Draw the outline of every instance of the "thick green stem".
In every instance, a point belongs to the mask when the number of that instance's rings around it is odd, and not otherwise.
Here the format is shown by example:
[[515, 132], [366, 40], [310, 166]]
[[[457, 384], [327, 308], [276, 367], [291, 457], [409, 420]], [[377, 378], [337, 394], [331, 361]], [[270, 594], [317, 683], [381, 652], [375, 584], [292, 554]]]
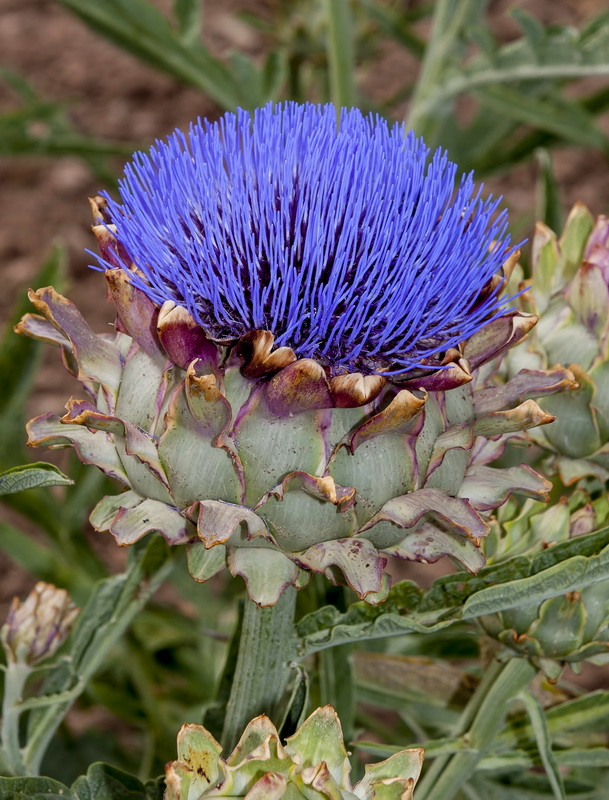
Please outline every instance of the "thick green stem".
[[493, 738], [503, 723], [510, 701], [520, 693], [530, 682], [536, 673], [534, 668], [527, 660], [515, 658], [503, 664], [493, 664], [465, 709], [459, 724], [458, 736], [467, 732], [469, 750], [455, 755], [449, 759], [437, 759], [417, 788], [417, 800], [451, 800], [474, 772], [478, 764], [492, 744]]
[[273, 721], [284, 697], [291, 672], [290, 663], [295, 653], [295, 642], [294, 615], [296, 599], [296, 589], [288, 586], [275, 606], [260, 608], [246, 597], [237, 661], [231, 690], [227, 705], [221, 740], [226, 754], [233, 750], [249, 721], [263, 713], [270, 717]]
[[25, 775], [25, 768], [19, 735], [19, 727], [23, 697], [23, 691], [27, 680], [31, 672], [31, 668], [28, 664], [16, 663], [9, 663], [6, 668], [2, 714], [2, 723], [1, 730], [2, 746], [7, 765], [14, 776]]

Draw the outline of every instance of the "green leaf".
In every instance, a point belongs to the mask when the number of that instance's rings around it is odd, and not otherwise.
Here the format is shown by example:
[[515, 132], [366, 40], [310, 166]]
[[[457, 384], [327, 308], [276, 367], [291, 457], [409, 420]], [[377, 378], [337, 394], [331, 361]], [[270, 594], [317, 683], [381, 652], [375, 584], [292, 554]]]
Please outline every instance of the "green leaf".
[[412, 27], [411, 21], [406, 13], [384, 6], [373, 0], [360, 0], [360, 4], [364, 7], [369, 18], [374, 20], [385, 34], [391, 37], [416, 57], [421, 59], [425, 50], [425, 43], [415, 32]]
[[534, 127], [554, 135], [570, 143], [586, 147], [604, 149], [607, 145], [608, 139], [596, 125], [594, 117], [583, 109], [581, 105], [559, 95], [543, 97], [529, 95], [519, 89], [503, 85], [493, 85], [477, 91], [476, 96], [488, 112], [514, 120], [520, 124]]
[[12, 561], [18, 564], [38, 579], [60, 586], [71, 586], [71, 580], [73, 576], [69, 568], [61, 558], [49, 548], [36, 542], [22, 531], [6, 523], [0, 523], [0, 548]]
[[[439, 738], [430, 740], [423, 743], [415, 744], [409, 744], [409, 747], [422, 747], [425, 751], [425, 759], [429, 760], [437, 757], [457, 754], [463, 752], [475, 752], [468, 746], [466, 737], [458, 737], [456, 738]], [[399, 752], [404, 749], [404, 744], [392, 745], [363, 740], [357, 740], [351, 744], [358, 749], [370, 754], [378, 758], [387, 758]]]
[[296, 626], [302, 655], [349, 642], [372, 640], [415, 632], [428, 633], [442, 630], [460, 621], [536, 602], [580, 589], [609, 577], [609, 526], [596, 532], [557, 544], [533, 557], [518, 556], [508, 561], [481, 569], [476, 575], [457, 573], [436, 580], [425, 594], [413, 583], [406, 581], [396, 584], [391, 590], [386, 601], [374, 607], [362, 602], [352, 604], [344, 614], [332, 606], [326, 606], [303, 617]]
[[147, 794], [144, 785], [135, 777], [108, 764], [94, 763], [87, 771], [86, 776], [79, 777], [72, 785], [71, 790], [74, 796], [79, 800], [147, 800]]
[[[472, 595], [466, 602], [461, 615], [464, 620], [507, 609], [512, 609], [534, 603], [540, 603], [549, 598], [579, 590], [594, 583], [609, 578], [609, 545], [603, 548], [598, 555], [575, 555], [535, 572], [535, 564], [538, 559], [534, 559], [532, 566], [534, 574], [529, 577], [507, 583], [490, 587]], [[568, 553], [570, 549], [584, 543], [576, 539], [555, 546], [553, 556]], [[604, 529], [591, 537], [606, 537], [608, 529]], [[590, 537], [580, 537], [585, 540]]]
[[229, 70], [218, 60], [211, 56], [201, 42], [192, 42], [186, 47], [180, 34], [172, 29], [167, 19], [150, 3], [145, 0], [106, 0], [102, 4], [96, 0], [58, 0], [61, 4], [77, 16], [97, 33], [103, 35], [115, 44], [148, 64], [206, 92], [225, 109], [234, 109], [238, 105], [249, 107], [248, 97], [244, 96]]
[[28, 465], [16, 466], [0, 473], [0, 496], [15, 493], [29, 489], [63, 485], [72, 485], [74, 482], [53, 465], [45, 462], [35, 462]]
[[345, 741], [350, 741], [354, 735], [355, 701], [351, 655], [351, 648], [347, 645], [323, 651], [319, 654], [320, 705], [331, 705], [336, 711], [341, 721]]
[[510, 10], [510, 15], [518, 24], [521, 28], [527, 41], [531, 44], [533, 51], [542, 46], [545, 36], [545, 30], [543, 25], [537, 19], [527, 12], [521, 9], [515, 8]]
[[[609, 691], [595, 691], [550, 708], [545, 712], [549, 733], [558, 743], [561, 738], [575, 731], [599, 732], [606, 733], [606, 720], [609, 713]], [[497, 743], [510, 749], [528, 740], [534, 742], [534, 734], [530, 721], [526, 715], [511, 719], [504, 730], [497, 736]]]
[[[23, 417], [23, 407], [35, 376], [38, 364], [39, 344], [26, 337], [15, 335], [13, 328], [23, 315], [34, 310], [24, 291], [18, 302], [12, 311], [0, 341], [0, 384], [2, 388], [0, 395], [0, 437], [3, 442], [3, 461], [8, 455], [9, 448], [16, 437], [12, 429]], [[64, 246], [56, 245], [32, 281], [34, 287], [54, 284], [59, 290], [63, 283], [66, 270], [66, 255]], [[22, 435], [20, 427], [18, 434], [21, 441]], [[2, 141], [2, 132], [0, 126], [0, 141]]]
[[[596, 768], [609, 767], [609, 749], [602, 747], [594, 747], [590, 749], [571, 748], [564, 750], [557, 750], [553, 752], [554, 761], [558, 767], [573, 767]], [[535, 753], [519, 749], [504, 753], [492, 753], [486, 756], [479, 764], [479, 770], [491, 771], [523, 769], [540, 766], [541, 760]]]
[[76, 800], [74, 796], [67, 786], [50, 778], [38, 777], [22, 777], [4, 778], [0, 777], [0, 800]]
[[[12, 467], [16, 461], [27, 462], [28, 454], [25, 447], [24, 416], [23, 412], [40, 363], [41, 347], [40, 343], [14, 333], [13, 328], [23, 315], [33, 310], [25, 290], [12, 311], [0, 340], [0, 428], [0, 470]], [[43, 489], [37, 489], [14, 495], [5, 495], [3, 501], [48, 531], [57, 531], [59, 517], [58, 502], [51, 493]], [[59, 288], [63, 285], [66, 267], [65, 248], [59, 244], [53, 250], [31, 282], [33, 288], [52, 284]]]
[[175, 17], [178, 25], [178, 29], [182, 42], [187, 46], [192, 44], [198, 40], [200, 32], [202, 19], [202, 0], [174, 0], [173, 11]]
[[[424, 61], [424, 68], [409, 111], [409, 124], [420, 132], [436, 132], [437, 120], [447, 113], [451, 117], [452, 104], [460, 94], [484, 91], [480, 98], [501, 108], [502, 114], [550, 131], [558, 131], [561, 138], [566, 135], [569, 140], [595, 140], [601, 148], [606, 141], [585, 116], [584, 106], [578, 107], [560, 94], [555, 94], [550, 102], [547, 97], [566, 80], [576, 80], [584, 77], [609, 75], [609, 26], [602, 24], [588, 26], [580, 32], [569, 26], [559, 26], [543, 29], [530, 18], [519, 16], [525, 32], [524, 36], [503, 46], [486, 42], [482, 48], [478, 37], [479, 53], [465, 61], [467, 51], [456, 47], [454, 28], [458, 23], [456, 10], [452, 9], [453, 20], [441, 22], [441, 10], [451, 11], [448, 0], [438, 5], [436, 24]], [[536, 109], [535, 102], [529, 97], [530, 87], [545, 86], [545, 97]], [[584, 122], [579, 132], [568, 114]], [[453, 30], [453, 42], [449, 47], [445, 41], [447, 33]], [[480, 28], [479, 19], [470, 21], [470, 30]], [[519, 96], [521, 102], [510, 105], [510, 99]], [[464, 35], [468, 29], [462, 25], [460, 35]]]
[[565, 790], [563, 780], [559, 770], [559, 767], [552, 749], [552, 742], [544, 712], [539, 702], [530, 692], [525, 690], [520, 697], [526, 708], [535, 736], [540, 756], [556, 800], [566, 800]]
[[[474, 776], [470, 783], [479, 797], [488, 800], [538, 800], [550, 799], [552, 795], [544, 774], [518, 773], [501, 776], [496, 780], [478, 774]], [[568, 779], [565, 783], [565, 787], [569, 800], [606, 800], [606, 789], [601, 786], [596, 786], [589, 782]]]
[[221, 737], [226, 713], [226, 709], [230, 696], [233, 683], [236, 674], [239, 646], [243, 626], [244, 606], [240, 601], [238, 611], [239, 615], [235, 629], [231, 638], [223, 670], [216, 693], [216, 700], [206, 711], [204, 718], [204, 724], [206, 728], [218, 741]]

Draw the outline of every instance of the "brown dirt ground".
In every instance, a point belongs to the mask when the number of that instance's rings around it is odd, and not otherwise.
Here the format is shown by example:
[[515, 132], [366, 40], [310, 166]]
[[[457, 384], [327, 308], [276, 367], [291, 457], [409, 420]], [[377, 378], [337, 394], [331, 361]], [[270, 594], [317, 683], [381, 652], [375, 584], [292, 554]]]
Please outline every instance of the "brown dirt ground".
[[[186, 124], [197, 115], [213, 117], [219, 113], [214, 104], [194, 89], [179, 86], [175, 80], [158, 73], [99, 38], [53, 0], [0, 0], [0, 64], [24, 74], [44, 97], [67, 104], [69, 116], [80, 132], [120, 141], [146, 143]], [[0, 296], [0, 318], [29, 285], [53, 240], [65, 241], [69, 252], [69, 294], [96, 330], [102, 330], [113, 318], [105, 299], [102, 275], [87, 269], [90, 259], [83, 250], [92, 245], [87, 197], [101, 188], [81, 159], [68, 157], [56, 159], [38, 158], [0, 159], [0, 265], [4, 289]], [[581, 199], [597, 214], [608, 210], [609, 167], [600, 153], [566, 149], [556, 153], [555, 163], [566, 206]], [[263, 38], [236, 17], [239, 11], [253, 7], [268, 12], [281, 0], [209, 0], [205, 4], [205, 40], [217, 55], [233, 48], [255, 55], [264, 50]], [[515, 3], [508, 0], [493, 0], [490, 10], [493, 32], [507, 40], [518, 31], [505, 12], [514, 5], [529, 10], [543, 22], [579, 24], [606, 6], [605, 0], [531, 0]], [[413, 67], [412, 59], [392, 43], [385, 42], [373, 67], [360, 68], [359, 79], [364, 90], [373, 96], [386, 96], [398, 90]], [[59, 411], [76, 386], [58, 366], [57, 352], [52, 351], [46, 360], [28, 410], [32, 415], [50, 410]], [[531, 224], [536, 170], [529, 164], [490, 182], [490, 189], [502, 191], [515, 217]], [[0, 603], [31, 584], [31, 579], [14, 566], [0, 564]], [[16, 97], [0, 84], [0, 113], [17, 107]], [[165, 10], [172, 4], [167, 0], [156, 1]]]

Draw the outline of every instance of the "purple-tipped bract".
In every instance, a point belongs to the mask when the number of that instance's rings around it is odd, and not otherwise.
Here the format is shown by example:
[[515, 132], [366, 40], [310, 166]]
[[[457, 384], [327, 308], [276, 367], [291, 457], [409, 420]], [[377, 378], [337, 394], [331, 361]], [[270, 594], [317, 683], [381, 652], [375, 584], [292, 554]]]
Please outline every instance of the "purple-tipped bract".
[[186, 135], [178, 131], [145, 154], [136, 154], [120, 185], [121, 203], [108, 198], [108, 212], [117, 229], [116, 236], [140, 273], [130, 273], [132, 281], [159, 305], [168, 299], [184, 306], [212, 339], [229, 342], [259, 328], [275, 335], [275, 346], [289, 345], [299, 357], [317, 358], [335, 374], [346, 371], [403, 373], [466, 339], [502, 310], [496, 291], [483, 291], [510, 253], [506, 211], [497, 214], [498, 200], [483, 200], [470, 174], [455, 185], [456, 167], [441, 150], [431, 154], [421, 139], [374, 116], [365, 116], [356, 109], [342, 111], [338, 128], [334, 106], [287, 104], [225, 114], [217, 123], [196, 122]]

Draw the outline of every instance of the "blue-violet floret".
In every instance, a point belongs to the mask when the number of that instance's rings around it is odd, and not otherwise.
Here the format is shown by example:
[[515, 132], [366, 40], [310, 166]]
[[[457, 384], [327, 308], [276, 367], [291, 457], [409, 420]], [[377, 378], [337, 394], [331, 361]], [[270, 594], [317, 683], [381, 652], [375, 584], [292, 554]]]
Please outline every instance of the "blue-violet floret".
[[498, 199], [483, 199], [470, 174], [456, 180], [457, 168], [440, 149], [433, 153], [402, 124], [391, 125], [375, 115], [364, 116], [358, 109], [342, 110], [338, 126], [334, 106], [288, 103], [226, 114], [216, 123], [196, 121], [186, 134], [178, 131], [146, 153], [136, 153], [120, 184], [120, 203], [107, 196], [109, 218], [117, 228], [116, 237], [137, 269], [130, 277], [156, 304], [171, 300], [184, 306], [212, 339], [229, 343], [258, 328], [273, 332], [276, 346], [290, 346], [298, 357], [316, 358], [334, 374], [349, 371], [404, 373], [425, 363], [437, 363], [440, 353], [455, 346], [506, 310], [495, 291], [484, 290], [511, 252], [506, 211], [498, 211]]

